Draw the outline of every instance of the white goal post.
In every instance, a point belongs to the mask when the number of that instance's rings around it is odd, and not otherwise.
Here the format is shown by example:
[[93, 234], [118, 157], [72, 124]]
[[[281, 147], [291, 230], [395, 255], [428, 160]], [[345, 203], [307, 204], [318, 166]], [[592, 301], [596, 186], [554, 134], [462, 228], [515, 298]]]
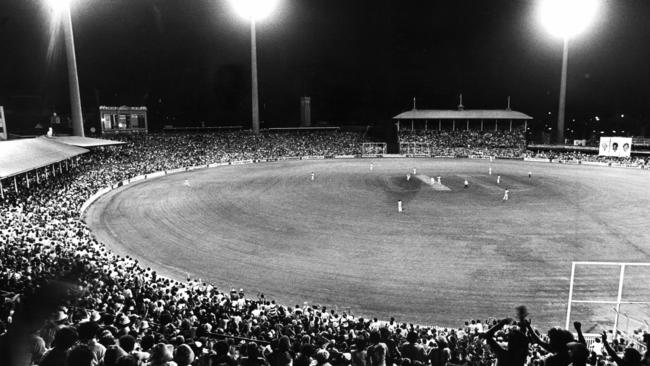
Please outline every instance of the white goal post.
[[362, 156], [371, 157], [376, 157], [387, 153], [387, 143], [383, 142], [363, 142], [362, 145]]
[[[569, 329], [572, 304], [577, 303], [604, 304], [610, 304], [615, 306], [615, 314], [613, 331], [615, 335], [618, 329], [619, 321], [619, 317], [621, 304], [650, 304], [650, 301], [624, 301], [622, 297], [623, 295], [623, 287], [626, 267], [650, 267], [650, 263], [611, 262], [599, 262], [577, 261], [572, 262], [567, 312], [565, 329]], [[573, 300], [573, 294], [576, 266], [616, 266], [620, 267], [617, 297], [615, 301], [597, 300]]]

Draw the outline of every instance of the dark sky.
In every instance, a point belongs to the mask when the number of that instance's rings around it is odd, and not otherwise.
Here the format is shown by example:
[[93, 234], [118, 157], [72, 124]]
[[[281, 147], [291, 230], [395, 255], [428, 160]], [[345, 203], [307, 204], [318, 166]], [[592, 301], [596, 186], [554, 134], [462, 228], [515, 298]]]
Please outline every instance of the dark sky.
[[[544, 120], [548, 111], [556, 112], [561, 62], [561, 41], [545, 33], [534, 14], [536, 0], [458, 0], [432, 1], [402, 0], [282, 0], [276, 15], [258, 24], [258, 41], [261, 118], [269, 124], [291, 123], [299, 120], [299, 96], [312, 96], [312, 120], [363, 123], [385, 121], [411, 106], [414, 95], [420, 108], [456, 108], [458, 93], [463, 93], [466, 108], [503, 108], [510, 94], [514, 108]], [[233, 124], [250, 120], [250, 38], [248, 22], [236, 16], [227, 0], [74, 0], [72, 12], [84, 113], [95, 113], [98, 105], [147, 105], [154, 123], [162, 124], [165, 117], [189, 124]], [[605, 0], [597, 23], [571, 43], [569, 59], [568, 117], [581, 119], [596, 115], [650, 116], [650, 0]], [[42, 0], [1, 0], [0, 5], [0, 102], [18, 121], [30, 112], [35, 119], [53, 112], [70, 113], [62, 32], [51, 41], [51, 16]]]

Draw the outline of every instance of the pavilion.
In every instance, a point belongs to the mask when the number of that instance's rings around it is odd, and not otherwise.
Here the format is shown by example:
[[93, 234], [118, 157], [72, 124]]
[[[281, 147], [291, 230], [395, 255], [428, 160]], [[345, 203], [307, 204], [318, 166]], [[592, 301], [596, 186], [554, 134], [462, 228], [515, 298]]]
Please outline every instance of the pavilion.
[[412, 109], [399, 114], [393, 117], [396, 121], [398, 132], [403, 129], [410, 130], [429, 130], [433, 129], [438, 130], [458, 130], [480, 129], [481, 131], [488, 130], [511, 130], [521, 128], [526, 131], [528, 127], [528, 120], [532, 120], [532, 117], [521, 112], [515, 111], [510, 109], [510, 101], [508, 97], [508, 105], [506, 109], [486, 110], [466, 110], [462, 103], [462, 94], [460, 97], [460, 104], [456, 110], [434, 110], [428, 109], [422, 110], [418, 110], [415, 105], [415, 97]]

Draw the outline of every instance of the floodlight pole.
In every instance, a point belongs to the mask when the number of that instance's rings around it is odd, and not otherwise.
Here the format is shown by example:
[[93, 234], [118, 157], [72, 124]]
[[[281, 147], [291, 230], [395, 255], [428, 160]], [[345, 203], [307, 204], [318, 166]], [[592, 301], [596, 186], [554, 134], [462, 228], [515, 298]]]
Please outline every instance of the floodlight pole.
[[567, 74], [568, 59], [568, 55], [569, 39], [565, 36], [563, 39], [563, 51], [562, 64], [561, 81], [560, 90], [558, 111], [557, 132], [557, 143], [561, 144], [565, 143], [564, 139], [565, 135], [565, 118], [566, 96]]
[[84, 132], [82, 110], [81, 105], [79, 84], [76, 61], [74, 40], [71, 16], [69, 4], [65, 4], [62, 9], [63, 13], [62, 17], [63, 21], [65, 43], [67, 60], [68, 76], [72, 119], [73, 135], [84, 137]]
[[252, 15], [250, 20], [251, 24], [251, 55], [252, 97], [252, 129], [254, 134], [258, 134], [260, 126], [259, 125], [259, 109], [258, 88], [257, 65], [256, 35], [255, 19]]

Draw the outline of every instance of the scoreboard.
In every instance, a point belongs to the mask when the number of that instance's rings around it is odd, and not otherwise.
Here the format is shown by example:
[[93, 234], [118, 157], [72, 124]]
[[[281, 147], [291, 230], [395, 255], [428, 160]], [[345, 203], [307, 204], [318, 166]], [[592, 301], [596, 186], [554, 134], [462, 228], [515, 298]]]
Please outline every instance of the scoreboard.
[[147, 108], [144, 106], [99, 106], [100, 122], [101, 134], [130, 133], [147, 133], [148, 124], [147, 123]]

